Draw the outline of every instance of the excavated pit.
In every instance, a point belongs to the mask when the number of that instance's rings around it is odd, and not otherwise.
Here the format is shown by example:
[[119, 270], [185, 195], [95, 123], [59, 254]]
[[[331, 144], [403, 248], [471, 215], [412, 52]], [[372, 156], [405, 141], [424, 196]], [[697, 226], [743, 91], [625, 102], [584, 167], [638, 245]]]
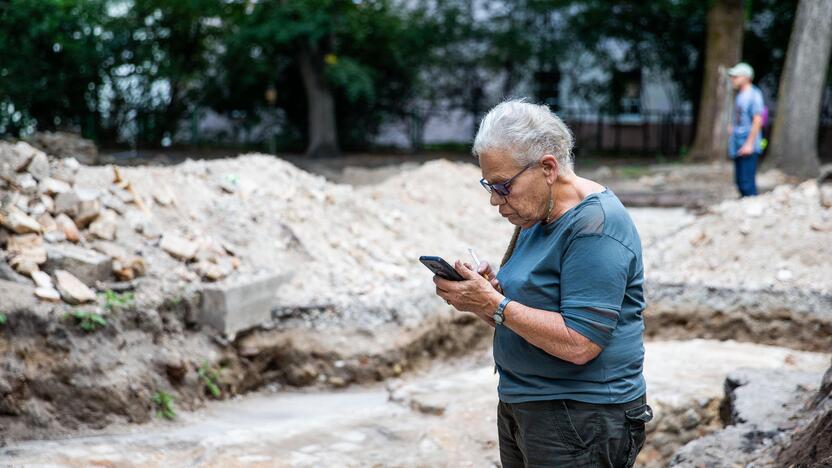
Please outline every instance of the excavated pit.
[[[286, 260], [281, 256], [259, 254], [272, 247], [267, 234], [278, 227], [280, 244], [302, 252], [303, 270], [315, 278], [295, 275], [278, 293], [272, 321], [229, 338], [201, 323], [199, 285], [185, 265], [132, 234], [119, 234], [127, 242], [142, 242], [139, 250], [149, 261], [151, 274], [126, 286], [136, 294], [137, 302], [107, 315], [107, 327], [86, 333], [66, 313], [73, 308], [35, 301], [32, 286], [0, 280], [0, 295], [7, 321], [0, 329], [0, 428], [0, 440], [39, 439], [86, 432], [121, 423], [148, 423], [158, 409], [152, 398], [159, 390], [173, 394], [177, 411], [194, 411], [214, 399], [203, 375], [213, 375], [222, 399], [266, 388], [336, 388], [387, 380], [435, 365], [436, 361], [487, 350], [492, 330], [470, 316], [453, 312], [432, 294], [428, 273], [412, 259], [425, 252], [464, 256], [465, 242], [479, 238], [482, 257], [497, 260], [511, 231], [486, 204], [476, 184], [467, 185], [450, 195], [459, 206], [435, 215], [433, 207], [444, 206], [449, 194], [417, 187], [411, 180], [433, 180], [444, 187], [478, 177], [475, 166], [437, 162], [412, 168], [371, 185], [357, 189], [329, 184], [272, 158], [253, 156], [236, 161], [190, 162], [172, 168], [132, 169], [124, 172], [139, 190], [151, 191], [155, 184], [166, 185], [180, 204], [158, 206], [157, 228], [183, 230], [194, 236], [210, 235], [212, 223], [231, 232], [239, 259], [261, 266]], [[661, 271], [653, 261], [648, 272], [646, 326], [649, 353], [675, 363], [646, 370], [652, 377], [651, 402], [657, 413], [640, 464], [662, 467], [682, 445], [722, 429], [727, 420], [723, 382], [730, 369], [750, 365], [765, 354], [767, 367], [808, 367], [821, 372], [819, 355], [801, 352], [832, 350], [832, 299], [827, 288], [808, 287], [818, 276], [800, 278], [779, 287], [749, 285], [715, 277], [720, 286], [700, 280], [711, 265], [690, 264], [697, 281], [680, 282], [668, 265]], [[685, 253], [664, 251], [668, 243], [699, 248], [701, 225], [714, 222], [674, 212], [675, 223], [639, 223], [644, 212], [633, 211], [644, 240], [646, 258], [680, 259]], [[314, 211], [314, 217], [282, 206], [285, 196], [258, 187], [270, 178], [301, 179], [307, 185], [295, 191]], [[701, 362], [720, 365], [705, 370], [707, 379], [685, 368], [690, 353], [709, 353], [708, 348], [737, 355], [731, 359], [716, 352]], [[814, 193], [807, 187], [773, 194], [779, 204], [800, 204]], [[224, 193], [214, 185], [231, 172], [240, 183], [235, 194]], [[109, 182], [109, 168], [80, 169], [103, 187]], [[270, 209], [279, 210], [283, 223], [258, 226]], [[492, 453], [494, 441], [485, 435], [477, 440], [478, 450]], [[478, 382], [478, 390], [494, 395], [492, 380]], [[320, 230], [319, 217], [338, 228], [337, 232]], [[811, 211], [807, 223], [825, 222], [823, 216]], [[422, 402], [408, 407], [437, 408], [436, 402]], [[233, 211], [240, 204], [247, 205], [253, 214]], [[749, 347], [753, 341], [784, 348]], [[347, 277], [364, 268], [368, 278]], [[798, 267], [781, 257], [781, 269]], [[821, 265], [813, 265], [811, 275], [822, 275]], [[815, 229], [812, 234], [828, 239], [827, 231]], [[669, 346], [661, 344], [667, 340], [689, 340]], [[697, 338], [746, 342], [704, 342]], [[492, 412], [490, 399], [479, 410]], [[462, 222], [458, 219], [482, 219], [479, 223]], [[205, 211], [207, 220], [193, 215]]]

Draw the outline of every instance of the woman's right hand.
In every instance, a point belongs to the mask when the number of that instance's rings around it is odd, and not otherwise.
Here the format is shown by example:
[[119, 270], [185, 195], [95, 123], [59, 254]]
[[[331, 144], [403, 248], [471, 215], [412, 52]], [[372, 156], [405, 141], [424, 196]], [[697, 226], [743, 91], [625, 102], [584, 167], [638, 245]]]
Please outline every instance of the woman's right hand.
[[490, 283], [496, 290], [502, 294], [502, 289], [500, 284], [496, 277], [496, 273], [491, 265], [488, 261], [482, 261], [477, 271], [480, 275], [489, 280]]

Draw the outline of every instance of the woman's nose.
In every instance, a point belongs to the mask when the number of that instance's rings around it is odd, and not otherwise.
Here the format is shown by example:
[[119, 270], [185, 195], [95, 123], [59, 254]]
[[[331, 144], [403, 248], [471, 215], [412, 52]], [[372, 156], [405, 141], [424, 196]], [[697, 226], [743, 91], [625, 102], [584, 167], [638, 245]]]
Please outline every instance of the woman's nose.
[[504, 203], [506, 198], [501, 195], [499, 195], [496, 191], [492, 191], [491, 193], [490, 200], [490, 204], [493, 206], [498, 206]]

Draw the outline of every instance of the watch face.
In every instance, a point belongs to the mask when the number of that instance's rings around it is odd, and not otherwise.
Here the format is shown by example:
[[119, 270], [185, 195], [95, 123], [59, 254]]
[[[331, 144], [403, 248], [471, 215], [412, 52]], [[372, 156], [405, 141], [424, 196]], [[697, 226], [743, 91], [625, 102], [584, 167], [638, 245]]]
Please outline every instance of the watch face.
[[496, 324], [502, 324], [504, 319], [504, 317], [502, 313], [496, 313], [498, 314], [494, 314], [493, 318], [494, 318]]

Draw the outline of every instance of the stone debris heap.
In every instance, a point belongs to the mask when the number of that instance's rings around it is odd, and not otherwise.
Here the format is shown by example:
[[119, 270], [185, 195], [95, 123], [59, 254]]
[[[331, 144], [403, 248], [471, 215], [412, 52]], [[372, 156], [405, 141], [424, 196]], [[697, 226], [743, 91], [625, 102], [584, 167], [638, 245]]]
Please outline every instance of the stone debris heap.
[[770, 192], [758, 196], [725, 201], [709, 208], [706, 213], [650, 246], [645, 256], [647, 276], [653, 281], [678, 284], [693, 283], [719, 287], [734, 287], [752, 290], [797, 288], [824, 293], [832, 292], [832, 264], [828, 261], [832, 256], [832, 179], [823, 177], [796, 185], [779, 185]]
[[174, 203], [173, 197], [163, 189], [148, 197], [138, 193], [117, 167], [103, 168], [106, 172], [96, 175], [106, 183], [103, 187], [90, 186], [84, 175], [78, 175], [83, 166], [74, 157], [60, 158], [52, 157], [23, 141], [13, 143], [0, 141], [0, 270], [0, 278], [20, 282], [32, 282], [35, 286], [34, 294], [42, 300], [78, 304], [95, 301], [95, 289], [105, 289], [114, 282], [130, 281], [147, 274], [146, 258], [142, 255], [143, 243], [134, 236], [124, 235], [125, 229], [134, 231], [151, 245], [158, 243], [158, 247], [180, 262], [187, 262], [196, 280], [216, 281], [229, 275], [239, 266], [239, 261], [225, 247], [204, 239], [188, 239], [172, 233], [164, 235], [152, 227], [152, 204], [166, 206]]

